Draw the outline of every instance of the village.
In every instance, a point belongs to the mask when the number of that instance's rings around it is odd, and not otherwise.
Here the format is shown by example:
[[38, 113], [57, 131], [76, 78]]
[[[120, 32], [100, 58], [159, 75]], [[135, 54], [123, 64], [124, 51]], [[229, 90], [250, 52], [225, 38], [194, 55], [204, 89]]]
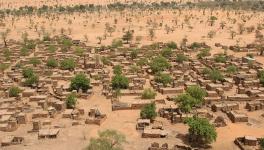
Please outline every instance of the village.
[[[91, 21], [91, 34], [85, 33], [81, 36], [84, 26], [74, 32], [74, 28], [63, 28], [55, 23], [55, 14], [44, 14], [35, 7], [33, 11], [39, 11], [41, 20], [54, 15], [50, 25], [53, 29], [35, 24], [32, 18], [20, 25], [22, 16], [28, 19], [25, 13], [30, 9], [26, 8], [22, 12], [21, 18], [16, 20], [12, 13], [19, 13], [19, 11], [10, 12], [0, 20], [7, 20], [8, 28], [6, 24], [1, 26], [0, 59], [0, 139], [1, 149], [6, 150], [27, 149], [31, 150], [54, 149], [66, 149], [109, 150], [115, 149], [136, 150], [195, 150], [202, 149], [259, 150], [264, 149], [264, 89], [263, 26], [262, 21], [264, 16], [263, 12], [256, 12], [255, 17], [252, 11], [232, 11], [221, 14], [219, 9], [214, 12], [207, 10], [192, 10], [193, 15], [187, 10], [177, 10], [174, 3], [164, 3], [167, 8], [158, 11], [156, 20], [151, 18], [155, 16], [153, 9], [145, 12], [149, 20], [144, 24], [137, 26], [133, 15], [129, 12], [125, 15], [120, 15], [118, 11], [110, 12], [111, 15], [119, 16], [119, 20], [110, 18], [107, 11], [99, 14], [92, 12], [91, 18], [98, 21], [96, 26]], [[218, 20], [226, 16], [240, 16], [242, 24], [229, 18], [224, 22]], [[114, 25], [108, 22], [100, 22], [92, 17], [101, 15], [114, 22]], [[207, 13], [207, 20], [200, 21], [193, 16], [197, 11], [201, 15]], [[62, 19], [59, 13], [57, 21], [61, 19], [70, 26], [77, 26], [74, 20]], [[171, 16], [164, 17], [158, 13], [167, 14], [175, 13], [182, 18], [178, 20]], [[71, 16], [83, 18], [86, 14], [77, 12]], [[96, 11], [89, 5], [82, 10]], [[97, 36], [96, 31], [105, 33], [101, 36]], [[121, 5], [112, 3], [112, 9]], [[201, 33], [192, 37], [196, 30]], [[123, 28], [117, 29], [119, 21]], [[69, 8], [63, 11], [76, 11]], [[171, 10], [170, 5], [178, 11]], [[22, 36], [14, 36], [19, 32]], [[174, 32], [181, 36], [175, 37]], [[201, 29], [205, 24], [207, 29]], [[162, 4], [154, 7], [160, 8]], [[87, 21], [79, 21], [80, 24]], [[124, 9], [129, 6], [123, 5]], [[46, 8], [55, 11], [53, 8]], [[122, 20], [124, 16], [128, 17]]]

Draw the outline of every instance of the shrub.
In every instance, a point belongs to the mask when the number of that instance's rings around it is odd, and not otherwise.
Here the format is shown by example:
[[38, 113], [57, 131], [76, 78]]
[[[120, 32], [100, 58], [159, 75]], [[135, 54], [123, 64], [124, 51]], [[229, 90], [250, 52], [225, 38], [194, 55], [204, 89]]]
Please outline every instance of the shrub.
[[113, 73], [116, 75], [121, 75], [122, 73], [122, 67], [119, 65], [117, 65], [113, 67]]
[[140, 117], [144, 119], [151, 119], [151, 120], [155, 119], [155, 118], [157, 115], [156, 111], [156, 107], [155, 103], [150, 103], [152, 104], [149, 104], [143, 107], [140, 113]]
[[209, 75], [209, 79], [210, 79], [215, 82], [218, 81], [223, 81], [224, 79], [224, 77], [220, 71], [216, 69], [212, 69], [209, 73], [208, 77]]
[[170, 48], [163, 48], [161, 52], [161, 55], [166, 58], [167, 58], [171, 57], [173, 52], [172, 51]]
[[24, 78], [28, 78], [34, 75], [34, 72], [32, 68], [25, 68], [22, 70], [22, 74]]
[[21, 92], [20, 88], [15, 86], [12, 86], [9, 90], [9, 96], [12, 97], [18, 97], [20, 92]]
[[133, 59], [137, 58], [138, 54], [138, 50], [137, 49], [133, 49], [130, 54], [130, 57]]
[[170, 83], [172, 82], [172, 80], [171, 76], [167, 74], [159, 73], [160, 74], [156, 74], [154, 78], [155, 82], [160, 83], [161, 83], [165, 86]]
[[77, 74], [71, 81], [70, 88], [71, 90], [75, 90], [79, 91], [79, 89], [83, 89], [81, 90], [85, 92], [90, 88], [90, 79], [87, 78], [85, 74]]
[[174, 42], [172, 41], [168, 43], [167, 42], [166, 46], [171, 49], [177, 49], [177, 44]]
[[66, 99], [66, 102], [67, 108], [71, 108], [69, 109], [74, 108], [75, 108], [77, 101], [76, 95], [72, 93], [68, 95]]
[[129, 82], [128, 78], [122, 75], [115, 75], [112, 79], [112, 88], [115, 89], [127, 89], [129, 84]]
[[221, 63], [225, 63], [227, 60], [227, 56], [224, 54], [220, 54], [216, 56], [215, 55], [214, 61], [215, 59], [215, 62]]
[[122, 47], [123, 45], [123, 43], [121, 39], [114, 39], [112, 42], [112, 47], [115, 48]]
[[65, 59], [60, 62], [60, 65], [63, 70], [73, 70], [75, 67], [75, 62], [73, 58], [67, 58]]
[[41, 61], [36, 57], [32, 57], [31, 59], [30, 57], [29, 63], [33, 65], [34, 66], [41, 64]]
[[49, 45], [47, 50], [49, 51], [47, 52], [54, 53], [55, 53], [57, 49], [54, 45]]
[[101, 58], [102, 63], [105, 65], [110, 65], [111, 62], [109, 58], [104, 56]]
[[34, 74], [30, 77], [26, 78], [25, 82], [23, 83], [27, 86], [33, 86], [33, 85], [38, 83], [39, 79], [40, 78], [36, 75]]
[[203, 57], [210, 56], [210, 49], [202, 49], [197, 55], [198, 59], [202, 59]]
[[56, 59], [52, 58], [48, 58], [46, 65], [51, 68], [56, 68], [58, 65], [58, 63]]
[[76, 46], [75, 51], [74, 53], [78, 56], [83, 56], [84, 54], [84, 49], [80, 48], [81, 47], [77, 47]]
[[142, 66], [147, 65], [148, 61], [146, 58], [140, 58], [137, 62], [138, 67], [139, 66]]
[[166, 69], [168, 69], [170, 66], [170, 64], [167, 60], [167, 59], [161, 56], [157, 56], [159, 57], [155, 57], [152, 61], [151, 60], [150, 67], [153, 73], [155, 73], [163, 71]]
[[198, 100], [199, 102], [197, 103], [201, 104], [202, 102], [202, 101], [207, 94], [206, 91], [199, 86], [198, 85], [195, 85], [187, 87], [186, 92], [190, 94], [190, 96], [191, 96]]
[[176, 57], [176, 62], [181, 63], [188, 60], [188, 57], [183, 54], [177, 54]]
[[230, 74], [234, 74], [234, 73], [238, 72], [238, 68], [234, 65], [231, 65], [226, 68], [226, 72]]
[[157, 95], [156, 92], [149, 88], [145, 89], [144, 90], [141, 97], [143, 99], [155, 99], [156, 95]]

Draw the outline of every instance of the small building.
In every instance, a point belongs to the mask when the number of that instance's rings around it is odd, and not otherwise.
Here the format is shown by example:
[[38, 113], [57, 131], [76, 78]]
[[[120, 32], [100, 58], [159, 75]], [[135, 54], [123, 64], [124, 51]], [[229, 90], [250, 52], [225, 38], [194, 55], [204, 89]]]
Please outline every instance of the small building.
[[24, 140], [24, 138], [23, 137], [13, 136], [7, 136], [3, 138], [1, 144], [2, 147], [6, 146], [15, 145], [21, 144]]
[[248, 122], [248, 116], [245, 114], [239, 113], [235, 111], [229, 111], [231, 112], [227, 113], [228, 116], [233, 123], [242, 122]]

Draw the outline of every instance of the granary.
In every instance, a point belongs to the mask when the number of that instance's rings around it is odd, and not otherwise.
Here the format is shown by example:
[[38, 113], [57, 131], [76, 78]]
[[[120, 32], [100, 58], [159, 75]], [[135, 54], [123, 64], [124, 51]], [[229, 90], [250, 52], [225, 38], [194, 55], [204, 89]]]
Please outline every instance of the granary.
[[248, 116], [245, 114], [234, 111], [231, 111], [227, 113], [228, 116], [233, 123], [242, 122], [248, 122]]
[[248, 111], [253, 111], [260, 110], [264, 108], [264, 104], [259, 101], [255, 101], [253, 102], [247, 102], [246, 105], [246, 109], [248, 109]]
[[91, 108], [88, 114], [88, 118], [86, 118], [85, 123], [88, 124], [93, 124], [100, 125], [105, 121], [107, 117], [106, 114], [102, 114], [99, 110], [98, 108]]
[[244, 94], [236, 94], [232, 96], [229, 96], [226, 98], [230, 101], [250, 101], [251, 99], [248, 95]]
[[211, 111], [218, 112], [216, 111], [221, 111], [225, 112], [235, 110], [239, 110], [239, 104], [234, 102], [232, 103], [219, 103], [213, 104], [211, 108], [213, 110]]
[[58, 135], [60, 130], [58, 129], [40, 129], [38, 135], [38, 137], [39, 139], [44, 138], [57, 138]]
[[215, 127], [223, 127], [227, 126], [227, 124], [226, 119], [222, 116], [217, 116], [213, 123]]
[[168, 145], [169, 144], [165, 143], [160, 146], [159, 143], [153, 142], [155, 143], [151, 143], [151, 146], [147, 149], [150, 150], [169, 150]]
[[26, 124], [28, 122], [28, 118], [26, 113], [22, 113], [22, 112], [18, 114], [16, 118], [17, 119], [17, 123], [20, 124]]
[[32, 89], [27, 89], [22, 92], [22, 97], [28, 97], [36, 95], [36, 90]]
[[24, 140], [24, 138], [23, 137], [15, 136], [7, 136], [3, 138], [1, 142], [1, 146], [4, 147], [5, 146], [16, 145], [21, 144]]
[[253, 136], [247, 136], [249, 135], [242, 137], [240, 137], [236, 138], [234, 142], [239, 148], [243, 150], [252, 149], [258, 149], [259, 147], [258, 143], [259, 145], [259, 143], [257, 138]]
[[151, 122], [150, 123], [150, 119], [137, 119], [136, 129], [139, 130], [144, 130], [146, 126], [149, 126]]
[[149, 128], [145, 128], [142, 134], [142, 138], [164, 138], [168, 136], [168, 132], [166, 130], [156, 129]]

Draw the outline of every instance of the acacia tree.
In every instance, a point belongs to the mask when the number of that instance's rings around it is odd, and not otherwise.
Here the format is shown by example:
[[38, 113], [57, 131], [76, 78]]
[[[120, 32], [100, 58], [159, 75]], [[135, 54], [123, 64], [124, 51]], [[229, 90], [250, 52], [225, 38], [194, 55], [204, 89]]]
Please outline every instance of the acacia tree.
[[90, 79], [87, 78], [85, 74], [78, 74], [71, 80], [70, 89], [73, 90], [77, 90], [77, 91], [81, 89], [85, 92], [86, 91], [90, 88]]
[[102, 132], [99, 132], [99, 137], [95, 139], [96, 138], [91, 138], [88, 147], [87, 146], [86, 150], [123, 150], [122, 144], [125, 143], [126, 143], [126, 138], [123, 134], [118, 132], [114, 130], [110, 130], [108, 129]]
[[155, 31], [152, 27], [150, 30], [149, 28], [149, 36], [151, 40], [152, 42], [153, 40], [153, 39], [155, 36]]
[[145, 119], [149, 119], [151, 120], [155, 119], [155, 118], [157, 115], [156, 111], [156, 107], [155, 103], [150, 103], [152, 104], [149, 104], [142, 108], [141, 112], [140, 113], [141, 118]]
[[194, 118], [190, 118], [186, 119], [185, 123], [187, 123], [189, 127], [189, 138], [192, 143], [197, 144], [209, 144], [215, 141], [216, 141], [217, 135], [217, 133], [214, 126], [210, 124], [208, 120], [203, 118], [193, 117]]
[[125, 42], [126, 40], [126, 44], [128, 44], [130, 40], [131, 41], [133, 39], [133, 35], [132, 31], [128, 30], [129, 31], [126, 31], [122, 38]]
[[11, 30], [10, 29], [6, 29], [6, 31], [0, 33], [2, 39], [5, 47], [7, 47], [7, 40], [8, 34], [9, 34]]

